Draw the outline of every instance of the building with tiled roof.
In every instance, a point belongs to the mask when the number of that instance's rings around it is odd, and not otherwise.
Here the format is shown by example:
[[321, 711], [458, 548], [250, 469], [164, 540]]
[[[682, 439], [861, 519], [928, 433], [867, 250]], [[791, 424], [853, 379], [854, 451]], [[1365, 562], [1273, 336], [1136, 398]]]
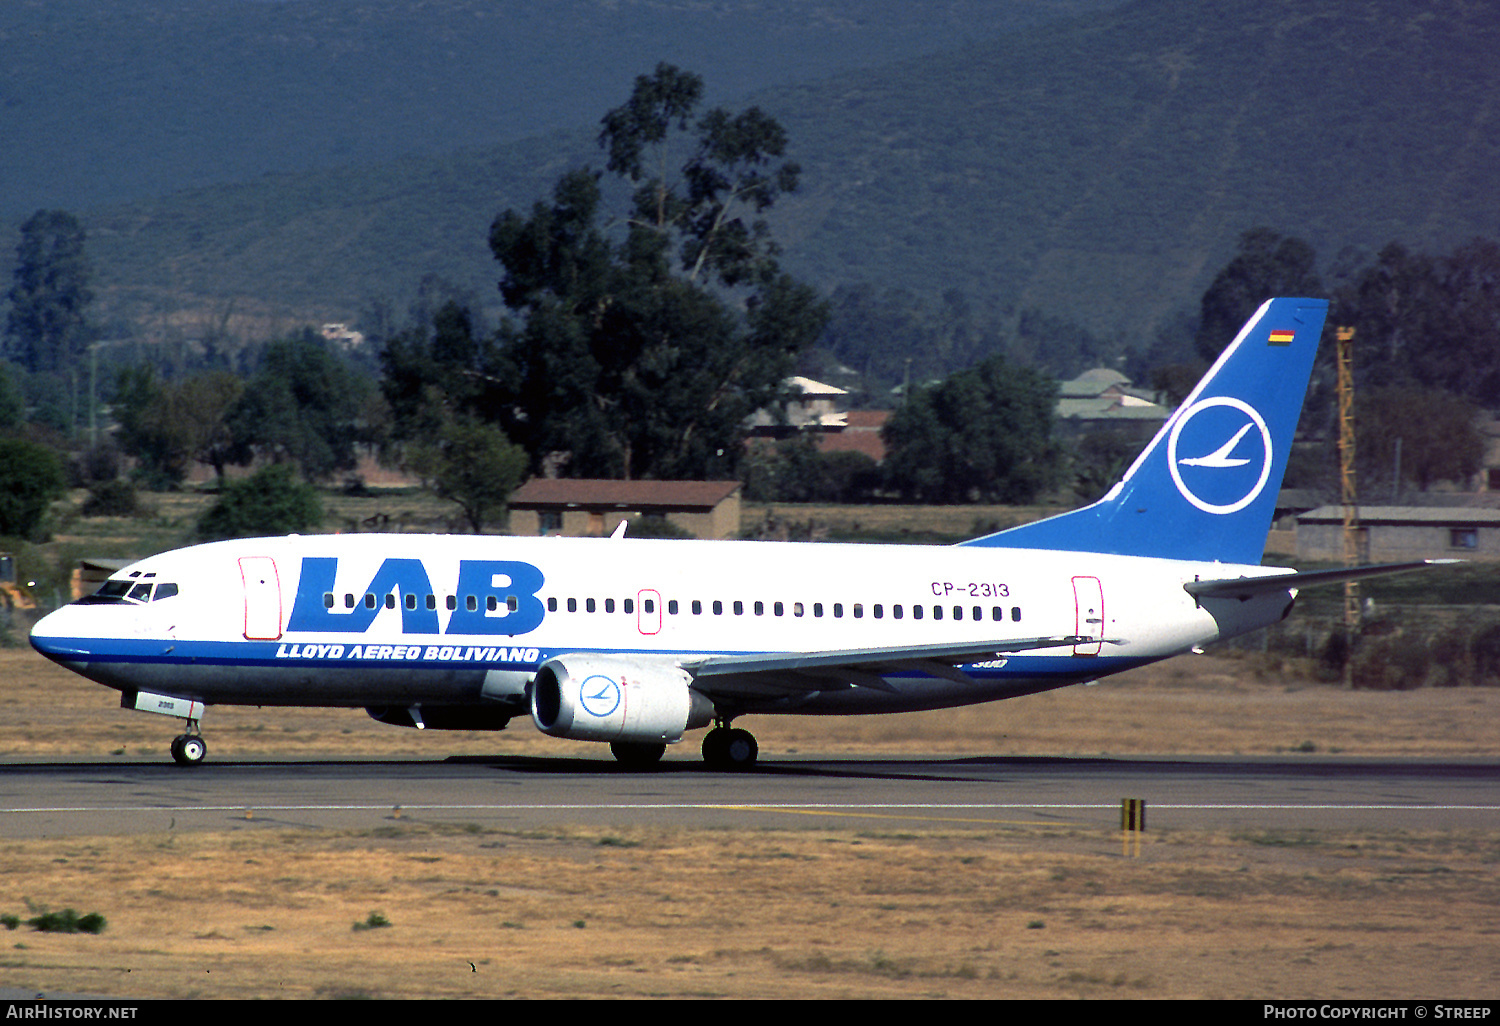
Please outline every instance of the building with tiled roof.
[[[1371, 562], [1401, 561], [1434, 558], [1458, 558], [1470, 560], [1500, 560], [1500, 509], [1463, 507], [1360, 506], [1357, 512], [1358, 545], [1363, 556]], [[1343, 507], [1329, 504], [1297, 516], [1296, 548], [1299, 558], [1343, 562]]]
[[520, 535], [606, 536], [622, 522], [643, 517], [659, 517], [699, 538], [719, 539], [736, 537], [740, 531], [741, 485], [739, 481], [635, 481], [580, 479], [532, 478], [513, 493], [509, 501], [511, 531]]

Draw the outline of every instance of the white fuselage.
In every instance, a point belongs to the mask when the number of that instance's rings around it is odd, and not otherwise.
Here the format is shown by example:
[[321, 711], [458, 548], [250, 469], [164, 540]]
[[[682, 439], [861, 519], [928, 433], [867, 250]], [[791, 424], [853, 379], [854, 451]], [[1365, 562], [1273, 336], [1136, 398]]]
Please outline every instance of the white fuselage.
[[66, 606], [38, 623], [32, 642], [49, 657], [117, 690], [159, 692], [205, 703], [327, 706], [464, 705], [521, 700], [526, 685], [548, 658], [580, 653], [685, 664], [706, 656], [888, 649], [964, 643], [1001, 648], [1006, 640], [1055, 636], [1090, 640], [962, 665], [962, 681], [912, 672], [885, 675], [888, 688], [853, 687], [831, 679], [828, 690], [791, 689], [779, 696], [760, 689], [719, 699], [737, 712], [869, 712], [941, 707], [998, 699], [1089, 680], [1275, 622], [1285, 615], [1292, 595], [1282, 591], [1250, 600], [1195, 601], [1182, 587], [1197, 577], [1260, 576], [1267, 568], [1088, 553], [965, 547], [394, 535], [293, 536], [212, 543], [150, 557], [114, 577], [136, 582], [137, 598]]

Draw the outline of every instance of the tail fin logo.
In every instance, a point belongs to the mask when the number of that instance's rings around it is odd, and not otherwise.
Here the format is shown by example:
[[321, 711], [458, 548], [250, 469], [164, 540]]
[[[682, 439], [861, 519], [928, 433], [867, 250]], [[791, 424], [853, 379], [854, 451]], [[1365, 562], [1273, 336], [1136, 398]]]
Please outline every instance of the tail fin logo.
[[1273, 453], [1271, 434], [1262, 415], [1250, 405], [1235, 397], [1220, 396], [1201, 400], [1184, 412], [1172, 429], [1168, 441], [1168, 466], [1177, 489], [1190, 504], [1206, 513], [1226, 516], [1249, 506], [1262, 492], [1271, 476]]

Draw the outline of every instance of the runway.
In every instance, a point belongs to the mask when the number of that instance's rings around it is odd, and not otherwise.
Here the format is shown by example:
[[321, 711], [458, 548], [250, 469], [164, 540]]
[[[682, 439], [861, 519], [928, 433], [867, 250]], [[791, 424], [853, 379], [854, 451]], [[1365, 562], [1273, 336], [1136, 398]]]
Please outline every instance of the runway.
[[369, 829], [395, 821], [471, 823], [494, 829], [528, 830], [568, 824], [625, 825], [655, 824], [707, 828], [980, 829], [1070, 826], [1115, 829], [1122, 798], [1146, 799], [1149, 829], [1386, 830], [1500, 829], [1500, 760], [1350, 759], [1288, 756], [1263, 758], [785, 758], [765, 761], [747, 773], [715, 773], [692, 761], [668, 761], [649, 772], [623, 770], [611, 760], [496, 756], [431, 760], [209, 762], [187, 769], [160, 761], [8, 762], [0, 765], [0, 838], [119, 835], [162, 831], [288, 828]]

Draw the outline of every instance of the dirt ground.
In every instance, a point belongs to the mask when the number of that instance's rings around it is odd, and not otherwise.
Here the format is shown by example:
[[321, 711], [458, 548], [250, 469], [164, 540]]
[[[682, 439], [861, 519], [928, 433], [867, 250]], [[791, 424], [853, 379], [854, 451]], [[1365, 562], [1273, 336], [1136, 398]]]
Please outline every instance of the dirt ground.
[[[1022, 824], [893, 833], [871, 828], [727, 831], [618, 824], [605, 830], [565, 823], [525, 834], [402, 818], [370, 831], [290, 830], [7, 841], [0, 817], [0, 911], [23, 921], [1, 937], [0, 986], [133, 997], [826, 997], [1407, 998], [1492, 1000], [1500, 988], [1500, 832], [1150, 832], [1138, 856], [1126, 858], [1116, 832]], [[1190, 656], [1098, 684], [949, 713], [847, 718], [747, 718], [767, 758], [796, 753], [1133, 754], [1316, 754], [1492, 756], [1500, 749], [1500, 688], [1358, 693], [1305, 681], [1294, 663]], [[154, 756], [164, 760], [175, 722], [119, 709], [114, 694], [49, 665], [28, 650], [0, 651], [0, 759]], [[576, 745], [543, 737], [524, 724], [495, 736], [399, 730], [353, 711], [212, 709], [204, 723], [213, 757], [506, 753], [577, 755]], [[101, 935], [38, 933], [23, 922], [41, 909], [102, 913], [109, 925]]]

